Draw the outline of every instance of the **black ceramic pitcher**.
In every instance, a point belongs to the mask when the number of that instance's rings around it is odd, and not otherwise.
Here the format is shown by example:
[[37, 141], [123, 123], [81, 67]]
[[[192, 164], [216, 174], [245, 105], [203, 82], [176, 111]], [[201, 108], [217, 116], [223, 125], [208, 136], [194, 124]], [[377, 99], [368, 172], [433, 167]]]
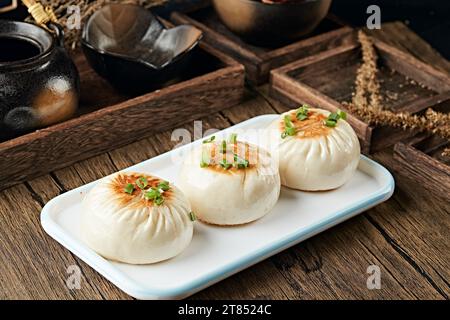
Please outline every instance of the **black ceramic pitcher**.
[[57, 25], [51, 25], [53, 34], [35, 25], [22, 22], [0, 20], [0, 139], [4, 140], [24, 133], [68, 119], [75, 113], [78, 104], [79, 77], [75, 66], [63, 47], [63, 34], [61, 28]]

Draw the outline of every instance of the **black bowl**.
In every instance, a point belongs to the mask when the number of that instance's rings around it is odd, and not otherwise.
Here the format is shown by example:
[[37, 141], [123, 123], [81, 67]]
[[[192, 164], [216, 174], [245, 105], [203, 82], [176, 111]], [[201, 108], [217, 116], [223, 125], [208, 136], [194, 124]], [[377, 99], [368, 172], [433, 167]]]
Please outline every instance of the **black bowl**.
[[189, 64], [189, 60], [202, 36], [201, 31], [193, 26], [183, 25], [167, 30], [160, 21], [149, 11], [137, 5], [123, 4], [110, 4], [95, 12], [88, 20], [84, 27], [82, 35], [82, 44], [83, 50], [90, 64], [99, 74], [107, 79], [117, 88], [121, 91], [129, 93], [143, 93], [160, 87], [181, 74]]
[[277, 3], [269, 4], [253, 0], [213, 0], [214, 7], [219, 17], [226, 27], [249, 43], [265, 46], [276, 46], [288, 43], [301, 37], [306, 35], [314, 30], [324, 18], [327, 14], [332, 0], [313, 0], [295, 1], [284, 3]]

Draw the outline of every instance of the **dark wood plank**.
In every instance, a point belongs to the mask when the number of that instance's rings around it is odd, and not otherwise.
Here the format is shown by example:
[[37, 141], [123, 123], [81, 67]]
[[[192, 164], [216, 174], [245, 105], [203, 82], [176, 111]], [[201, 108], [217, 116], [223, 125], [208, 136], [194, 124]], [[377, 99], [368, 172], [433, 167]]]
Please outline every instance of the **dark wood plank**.
[[[425, 278], [444, 296], [448, 299], [449, 295], [450, 264], [448, 235], [450, 227], [449, 223], [450, 203], [443, 201], [441, 196], [436, 197], [436, 190], [427, 191], [416, 179], [401, 174], [402, 170], [395, 162], [390, 151], [384, 151], [374, 155], [375, 159], [387, 166], [395, 175], [397, 187], [395, 197], [386, 204], [396, 201], [392, 208], [380, 214], [381, 206], [374, 209], [376, 214], [371, 215], [372, 221], [396, 250]], [[445, 59], [426, 42], [401, 22], [384, 24], [382, 30], [369, 31], [371, 35], [413, 55], [418, 59], [450, 75], [450, 62]], [[437, 104], [436, 101], [429, 104]]]
[[251, 299], [265, 300], [272, 299], [281, 300], [291, 299], [296, 296], [295, 289], [290, 286], [288, 281], [276, 267], [269, 261], [264, 261], [208, 288], [191, 297], [190, 299], [199, 300], [232, 299], [230, 300]]
[[370, 222], [381, 232], [383, 236], [398, 253], [446, 299], [450, 299], [450, 244], [448, 238], [450, 227], [450, 201], [442, 201], [442, 195], [437, 195], [437, 190], [428, 190], [413, 177], [408, 177], [400, 174], [401, 169], [393, 158], [390, 149], [376, 154], [373, 158], [388, 167], [395, 176], [396, 182], [396, 192], [391, 200], [373, 209], [368, 217]]
[[[374, 226], [361, 215], [338, 226], [272, 258], [271, 259], [284, 275], [297, 290], [296, 299], [442, 299], [443, 297], [395, 251]], [[368, 290], [367, 285], [367, 268], [372, 265], [379, 266], [381, 273], [381, 288], [377, 290]]]
[[225, 110], [221, 112], [231, 123], [236, 124], [245, 120], [261, 115], [278, 113], [264, 98], [259, 92], [253, 90], [248, 94], [252, 97], [247, 101], [237, 106]]
[[[0, 244], [0, 281], [2, 285], [0, 292], [1, 299], [100, 299], [104, 297], [101, 289], [88, 269], [84, 269], [76, 258], [69, 252], [61, 249], [58, 243], [46, 235], [40, 224], [39, 213], [44, 202], [45, 196], [51, 197], [59, 192], [54, 184], [45, 185], [45, 192], [42, 196], [32, 191], [30, 186], [22, 184], [0, 193]], [[66, 269], [70, 266], [81, 266], [82, 275], [80, 284], [82, 289], [69, 289], [65, 283], [69, 276]], [[42, 184], [43, 180], [34, 184]]]
[[395, 147], [394, 159], [397, 161], [397, 165], [400, 171], [404, 171], [409, 176], [410, 180], [420, 184], [423, 188], [427, 189], [440, 195], [444, 201], [450, 202], [450, 166], [438, 160], [433, 158], [426, 154], [407, 144], [402, 143], [398, 143]]
[[[443, 153], [445, 149], [450, 146], [449, 140], [436, 135], [426, 134], [421, 134], [409, 139], [405, 139], [400, 143], [396, 144], [394, 148], [394, 158], [399, 174], [400, 174], [420, 185], [424, 188], [433, 192], [445, 201], [450, 202], [450, 158]], [[429, 101], [432, 105], [433, 110], [447, 114], [450, 112], [450, 92], [446, 92], [435, 97]], [[415, 103], [410, 107], [415, 108]]]
[[428, 43], [409, 28], [403, 23], [399, 21], [384, 23], [381, 30], [366, 30], [370, 35], [408, 53], [420, 60], [430, 64], [435, 68], [447, 73], [450, 74], [450, 62], [440, 54]]

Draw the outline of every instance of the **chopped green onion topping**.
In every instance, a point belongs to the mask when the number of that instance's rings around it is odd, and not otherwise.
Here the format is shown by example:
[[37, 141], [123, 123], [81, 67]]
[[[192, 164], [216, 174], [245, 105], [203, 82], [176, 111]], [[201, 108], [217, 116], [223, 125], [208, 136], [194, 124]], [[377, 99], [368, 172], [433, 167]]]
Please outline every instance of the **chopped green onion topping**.
[[337, 123], [336, 121], [332, 120], [326, 120], [325, 123], [326, 126], [329, 127], [335, 127]]
[[130, 196], [133, 192], [135, 188], [133, 184], [131, 183], [129, 183], [125, 186], [124, 191], [124, 192], [130, 194]]
[[152, 187], [149, 191], [145, 193], [144, 197], [148, 200], [155, 202], [153, 203], [159, 206], [164, 203], [164, 199], [159, 189], [154, 187]]
[[210, 158], [208, 152], [208, 150], [202, 150], [202, 156], [200, 164], [200, 167], [204, 168], [208, 166], [210, 162]]
[[210, 138], [203, 141], [204, 144], [213, 142], [215, 140], [215, 136], [211, 136]]
[[296, 134], [296, 130], [293, 124], [289, 115], [285, 115], [284, 119], [285, 129], [281, 136], [283, 139], [287, 137], [288, 136], [293, 136]]
[[284, 118], [284, 122], [286, 127], [291, 128], [289, 127], [293, 127], [293, 124], [291, 120], [290, 115], [285, 115]]
[[237, 142], [237, 135], [236, 133], [232, 133], [229, 140], [231, 144], [236, 144]]
[[220, 147], [220, 151], [218, 152], [222, 153], [226, 153], [227, 149], [227, 144], [225, 140], [223, 140]]
[[[221, 160], [218, 164], [224, 169], [227, 170], [233, 167], [241, 169], [247, 168], [249, 165], [249, 161], [245, 159], [240, 158], [237, 154], [234, 154], [234, 159], [233, 163], [228, 162], [226, 158]], [[207, 150], [202, 150], [202, 158], [200, 163], [200, 167], [203, 168], [207, 167], [211, 164], [209, 155]], [[219, 153], [226, 154], [227, 152], [227, 141], [223, 139], [219, 146]], [[237, 133], [232, 133], [229, 139], [229, 143], [237, 144]]]
[[304, 103], [296, 112], [296, 118], [301, 121], [306, 120], [308, 117], [308, 110], [309, 106], [305, 104]]
[[194, 212], [191, 211], [189, 214], [190, 220], [192, 221], [196, 221], [197, 219], [197, 218]]
[[164, 199], [163, 195], [160, 190], [167, 191], [170, 189], [169, 182], [167, 181], [162, 181], [156, 186], [158, 187], [153, 187], [147, 192], [144, 195], [147, 200], [151, 200], [158, 206], [163, 204], [164, 203]]
[[[144, 177], [139, 177], [135, 183], [141, 190], [145, 191], [144, 196], [147, 200], [151, 200], [158, 206], [165, 202], [161, 190], [166, 191], [170, 189], [169, 181], [163, 181], [158, 184], [157, 187], [152, 187], [148, 190], [144, 189], [148, 186], [148, 180]], [[131, 195], [135, 189], [135, 185], [129, 182], [124, 189], [125, 192]]]
[[137, 179], [136, 182], [135, 182], [138, 187], [143, 190], [144, 189], [148, 186], [148, 181], [145, 177], [141, 177]]
[[162, 181], [164, 182], [160, 182], [158, 185], [158, 188], [163, 190], [164, 191], [168, 191], [170, 189], [169, 182], [167, 181]]
[[234, 166], [240, 169], [244, 169], [248, 167], [249, 165], [249, 161], [245, 159], [240, 158], [237, 154], [234, 154]]
[[161, 196], [161, 192], [157, 189], [158, 188], [152, 187], [149, 191], [145, 193], [145, 198], [149, 200], [153, 200]]
[[339, 120], [340, 116], [336, 113], [332, 113], [329, 115], [327, 120], [333, 121], [337, 122]]
[[346, 112], [343, 111], [338, 109], [338, 112], [337, 112], [340, 118], [344, 120], [348, 119], [347, 118], [347, 116]]
[[220, 166], [226, 170], [230, 168], [233, 165], [230, 163], [226, 161], [228, 160], [224, 159], [219, 162]]
[[330, 113], [328, 117], [324, 122], [325, 125], [329, 127], [335, 127], [337, 124], [338, 120], [343, 119], [344, 121], [347, 117], [347, 115], [345, 112], [338, 109], [337, 112]]

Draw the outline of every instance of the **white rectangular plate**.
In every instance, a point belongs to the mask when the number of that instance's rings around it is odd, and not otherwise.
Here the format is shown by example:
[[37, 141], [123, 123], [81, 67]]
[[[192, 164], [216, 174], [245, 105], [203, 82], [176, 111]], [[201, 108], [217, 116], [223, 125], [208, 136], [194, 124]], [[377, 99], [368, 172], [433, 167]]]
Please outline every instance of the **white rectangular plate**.
[[[152, 265], [131, 265], [109, 261], [97, 254], [83, 243], [80, 237], [79, 222], [82, 198], [98, 181], [93, 182], [63, 194], [51, 200], [44, 208], [41, 215], [42, 226], [48, 234], [129, 295], [139, 299], [175, 299], [187, 297], [221, 280], [331, 227], [364, 211], [386, 200], [393, 194], [394, 182], [392, 175], [382, 166], [362, 155], [357, 172], [351, 180], [340, 188], [327, 192], [302, 192], [283, 188], [278, 203], [270, 213], [258, 221], [243, 226], [233, 227], [216, 227], [196, 222], [192, 243], [183, 253], [172, 259]], [[124, 170], [129, 171], [147, 172], [176, 183], [179, 165], [174, 163], [172, 157], [190, 146], [186, 145]], [[249, 120], [222, 131], [218, 135], [227, 134], [236, 131], [265, 128], [278, 115], [264, 115]], [[250, 136], [246, 138], [239, 135], [240, 139], [252, 142]], [[197, 141], [192, 144], [202, 143]]]

